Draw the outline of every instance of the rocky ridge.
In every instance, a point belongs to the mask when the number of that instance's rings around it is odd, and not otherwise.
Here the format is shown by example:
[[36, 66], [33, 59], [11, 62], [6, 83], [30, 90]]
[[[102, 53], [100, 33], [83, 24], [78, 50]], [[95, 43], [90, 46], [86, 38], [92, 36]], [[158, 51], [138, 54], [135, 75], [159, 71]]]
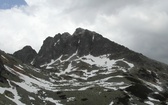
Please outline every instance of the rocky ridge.
[[23, 51], [24, 48], [19, 51], [18, 55], [21, 59], [19, 60], [12, 56], [3, 52], [0, 52], [0, 58], [2, 62], [0, 62], [0, 71], [4, 71], [0, 74], [0, 78], [5, 80], [0, 82], [0, 104], [5, 105], [77, 105], [149, 105], [164, 105], [168, 104], [168, 83], [167, 85], [168, 77], [168, 65], [152, 60], [148, 58], [143, 55], [130, 50], [123, 46], [115, 43], [95, 32], [90, 31], [86, 29], [79, 28], [71, 35], [68, 33], [58, 34], [53, 37], [49, 37], [45, 39], [41, 48], [39, 52], [29, 60], [25, 63], [27, 58], [23, 59], [21, 55], [27, 56], [32, 51]]
[[62, 55], [66, 55], [66, 57], [68, 57], [75, 53], [76, 51], [78, 56], [82, 56], [90, 54], [94, 56], [99, 56], [105, 54], [111, 54], [110, 57], [111, 59], [116, 58], [116, 59], [120, 57], [128, 55], [133, 53], [136, 56], [140, 56], [140, 54], [134, 52], [125, 47], [115, 43], [106, 38], [105, 38], [101, 35], [95, 32], [90, 31], [86, 29], [78, 28], [77, 28], [75, 32], [71, 36], [69, 33], [57, 34], [53, 37], [49, 37], [45, 39], [41, 48], [35, 60], [34, 64], [39, 66], [41, 64], [46, 63], [51, 61], [51, 59], [56, 59], [60, 57]]

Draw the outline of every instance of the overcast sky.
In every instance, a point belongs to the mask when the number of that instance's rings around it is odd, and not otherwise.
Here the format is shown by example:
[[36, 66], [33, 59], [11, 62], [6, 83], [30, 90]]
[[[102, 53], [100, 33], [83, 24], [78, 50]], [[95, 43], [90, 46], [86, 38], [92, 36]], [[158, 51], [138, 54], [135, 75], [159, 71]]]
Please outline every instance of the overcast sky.
[[[20, 49], [26, 45], [31, 45], [37, 52], [41, 46], [44, 39], [48, 36], [53, 36], [58, 33], [68, 32], [72, 34], [78, 26], [79, 27], [95, 31], [101, 34], [105, 37], [109, 39], [125, 46], [135, 51], [142, 53], [147, 56], [160, 61], [164, 62], [168, 64], [168, 34], [168, 0], [25, 0], [28, 5], [21, 5], [21, 1], [13, 4], [18, 5], [8, 9], [0, 9], [0, 49], [6, 51], [4, 52], [12, 53], [15, 51]], [[6, 0], [0, 0], [1, 4]]]

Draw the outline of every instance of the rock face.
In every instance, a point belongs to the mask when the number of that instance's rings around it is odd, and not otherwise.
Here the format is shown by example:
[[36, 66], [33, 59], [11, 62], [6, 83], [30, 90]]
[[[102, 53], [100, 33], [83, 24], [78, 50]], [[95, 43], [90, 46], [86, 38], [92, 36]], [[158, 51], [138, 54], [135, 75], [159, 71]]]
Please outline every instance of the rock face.
[[24, 48], [20, 50], [15, 52], [13, 55], [15, 57], [19, 59], [24, 63], [26, 63], [30, 64], [36, 56], [37, 54], [37, 53], [34, 49], [33, 50], [31, 46], [25, 46]]
[[7, 80], [3, 77], [5, 76], [2, 76], [2, 72], [6, 71], [5, 70], [4, 65], [1, 59], [1, 54], [0, 57], [0, 82], [2, 83]]
[[[1, 74], [1, 73], [4, 69], [3, 63], [0, 57], [0, 76]], [[0, 56], [1, 56], [1, 55], [0, 54]]]
[[129, 53], [133, 51], [131, 51], [125, 47], [117, 44], [113, 42], [99, 34], [95, 32], [90, 31], [85, 29], [79, 28], [77, 28], [75, 32], [71, 35], [68, 33], [58, 34], [54, 36], [56, 37], [49, 37], [44, 40], [43, 44], [35, 60], [35, 65], [37, 65], [37, 66], [51, 61], [51, 59], [56, 59], [60, 57], [62, 55], [70, 56], [76, 52], [78, 56], [82, 56], [90, 54], [94, 56], [97, 56], [105, 54], [110, 54], [114, 55], [110, 57], [113, 57], [117, 54], [123, 55], [121, 54], [126, 53], [124, 54]]

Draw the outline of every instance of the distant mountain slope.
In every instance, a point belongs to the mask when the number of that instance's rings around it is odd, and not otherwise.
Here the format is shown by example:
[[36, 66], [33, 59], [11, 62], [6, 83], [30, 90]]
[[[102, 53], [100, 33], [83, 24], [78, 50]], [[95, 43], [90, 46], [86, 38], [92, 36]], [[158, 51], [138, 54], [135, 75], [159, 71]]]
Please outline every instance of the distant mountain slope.
[[[23, 50], [17, 51], [19, 57], [16, 58], [12, 55], [7, 54], [4, 52], [0, 51], [0, 105], [164, 105], [168, 104], [168, 65], [166, 65], [148, 58], [143, 55], [130, 50], [127, 48], [109, 40], [101, 35], [95, 32], [90, 31], [85, 29], [77, 28], [73, 35], [67, 34], [69, 33], [58, 34], [53, 37], [48, 37], [44, 42], [39, 52], [29, 60], [29, 57], [25, 57], [33, 50], [28, 51]], [[29, 63], [32, 62], [32, 65]], [[16, 59], [19, 58], [20, 60]]]

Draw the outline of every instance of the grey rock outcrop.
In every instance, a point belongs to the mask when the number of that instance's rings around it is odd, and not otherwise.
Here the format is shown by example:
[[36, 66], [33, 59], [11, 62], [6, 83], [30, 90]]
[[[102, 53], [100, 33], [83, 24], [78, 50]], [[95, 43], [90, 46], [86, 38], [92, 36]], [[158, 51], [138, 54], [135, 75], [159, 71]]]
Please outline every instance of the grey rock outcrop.
[[37, 54], [37, 52], [30, 46], [25, 46], [24, 48], [18, 51], [14, 52], [13, 56], [19, 59], [24, 63], [30, 64], [36, 56]]

